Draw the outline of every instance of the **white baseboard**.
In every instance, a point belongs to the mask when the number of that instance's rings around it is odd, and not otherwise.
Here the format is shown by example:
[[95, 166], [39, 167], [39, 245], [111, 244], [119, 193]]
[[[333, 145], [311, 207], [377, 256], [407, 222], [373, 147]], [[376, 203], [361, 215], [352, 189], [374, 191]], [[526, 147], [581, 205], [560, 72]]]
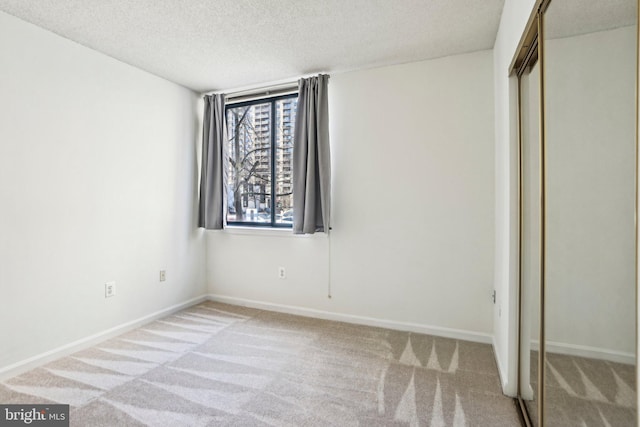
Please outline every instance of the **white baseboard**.
[[348, 314], [332, 312], [297, 306], [292, 306], [247, 299], [214, 294], [209, 294], [208, 298], [212, 301], [247, 307], [308, 317], [383, 328], [395, 330], [425, 334], [449, 338], [489, 344], [492, 344], [492, 335], [483, 333], [427, 325], [408, 322], [402, 322]]
[[208, 296], [201, 296], [155, 312], [148, 315], [78, 340], [7, 366], [0, 368], [0, 381], [2, 381], [62, 357], [67, 356], [73, 353], [90, 347], [105, 340], [121, 334], [158, 319], [207, 300]]
[[248, 307], [315, 318], [385, 328], [395, 330], [419, 333], [488, 344], [492, 344], [492, 336], [488, 334], [462, 330], [432, 326], [408, 322], [402, 322], [319, 310], [302, 307], [277, 304], [239, 298], [211, 294], [198, 297], [169, 307], [98, 333], [92, 335], [26, 359], [0, 368], [0, 382], [57, 359], [90, 347], [98, 343], [126, 332], [183, 309], [208, 300]]
[[[548, 353], [555, 353], [565, 355], [589, 358], [614, 362], [631, 365], [635, 365], [636, 361], [636, 355], [632, 353], [628, 353], [604, 348], [600, 348], [573, 344], [547, 341], [545, 351]], [[531, 349], [537, 351], [539, 350], [539, 342], [536, 340], [531, 340]]]

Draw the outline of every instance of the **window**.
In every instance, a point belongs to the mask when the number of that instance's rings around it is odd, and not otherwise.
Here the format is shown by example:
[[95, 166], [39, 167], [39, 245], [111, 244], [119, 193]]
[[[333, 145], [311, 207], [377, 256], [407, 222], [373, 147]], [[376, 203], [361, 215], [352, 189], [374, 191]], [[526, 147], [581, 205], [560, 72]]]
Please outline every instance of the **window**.
[[226, 105], [226, 112], [228, 135], [227, 190], [228, 209], [226, 213], [227, 223], [231, 225], [248, 225], [282, 227], [292, 227], [292, 161], [294, 125], [297, 106], [297, 94]]

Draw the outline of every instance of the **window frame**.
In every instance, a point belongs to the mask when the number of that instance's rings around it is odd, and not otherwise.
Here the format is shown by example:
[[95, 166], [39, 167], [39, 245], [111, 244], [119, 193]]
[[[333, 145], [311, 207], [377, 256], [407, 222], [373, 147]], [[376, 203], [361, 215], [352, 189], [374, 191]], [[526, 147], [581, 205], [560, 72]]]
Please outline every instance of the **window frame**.
[[[275, 124], [276, 118], [276, 103], [282, 100], [294, 98], [298, 100], [299, 94], [296, 90], [295, 92], [282, 95], [272, 96], [266, 96], [238, 102], [232, 102], [225, 105], [224, 115], [226, 122], [228, 109], [233, 108], [240, 108], [254, 105], [270, 103], [270, 117], [271, 121], [270, 126], [270, 184], [271, 198], [269, 206], [271, 219], [271, 222], [239, 221], [229, 221], [227, 218], [229, 206], [224, 213], [226, 225], [232, 228], [241, 227], [250, 227], [268, 229], [292, 229], [293, 223], [276, 223], [276, 205], [277, 201], [276, 184], [277, 169], [276, 164], [276, 128]], [[291, 138], [294, 138], [295, 132], [295, 121], [292, 127]], [[226, 169], [223, 173], [227, 174]]]

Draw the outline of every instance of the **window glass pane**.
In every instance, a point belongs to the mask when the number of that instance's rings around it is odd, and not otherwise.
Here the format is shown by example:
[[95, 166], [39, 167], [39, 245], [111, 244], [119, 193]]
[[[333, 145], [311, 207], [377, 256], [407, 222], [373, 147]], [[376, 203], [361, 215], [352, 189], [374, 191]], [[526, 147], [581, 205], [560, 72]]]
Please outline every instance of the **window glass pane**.
[[267, 102], [245, 106], [227, 108], [228, 149], [227, 180], [228, 201], [227, 222], [271, 222], [271, 128], [272, 124], [271, 113], [271, 104]]
[[297, 104], [297, 97], [287, 98], [276, 101], [275, 109], [276, 113], [275, 169], [276, 215], [275, 222], [281, 224], [292, 224], [292, 162], [293, 138], [295, 119]]

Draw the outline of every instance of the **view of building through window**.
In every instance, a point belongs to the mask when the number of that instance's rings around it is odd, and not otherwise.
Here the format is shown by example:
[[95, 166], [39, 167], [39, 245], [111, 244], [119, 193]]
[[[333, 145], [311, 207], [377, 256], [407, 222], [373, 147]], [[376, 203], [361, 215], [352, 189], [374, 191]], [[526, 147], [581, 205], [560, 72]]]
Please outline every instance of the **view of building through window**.
[[292, 226], [292, 163], [293, 137], [297, 100], [296, 94], [288, 96], [229, 105], [226, 109], [228, 134], [227, 191], [228, 201], [227, 222], [231, 224], [236, 223], [282, 226]]

